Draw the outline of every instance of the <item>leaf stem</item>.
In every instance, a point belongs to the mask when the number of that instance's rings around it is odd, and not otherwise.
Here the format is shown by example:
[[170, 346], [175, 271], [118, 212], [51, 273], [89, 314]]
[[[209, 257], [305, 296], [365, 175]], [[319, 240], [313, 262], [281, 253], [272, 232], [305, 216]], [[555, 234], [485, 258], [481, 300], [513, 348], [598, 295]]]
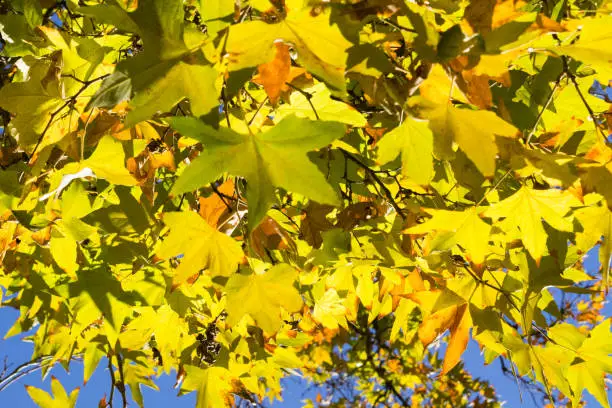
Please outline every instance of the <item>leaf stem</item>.
[[320, 117], [314, 105], [311, 100], [313, 96], [313, 94], [305, 91], [295, 86], [288, 82], [285, 82], [285, 84], [302, 94], [307, 100], [310, 105], [317, 120], [320, 120]]

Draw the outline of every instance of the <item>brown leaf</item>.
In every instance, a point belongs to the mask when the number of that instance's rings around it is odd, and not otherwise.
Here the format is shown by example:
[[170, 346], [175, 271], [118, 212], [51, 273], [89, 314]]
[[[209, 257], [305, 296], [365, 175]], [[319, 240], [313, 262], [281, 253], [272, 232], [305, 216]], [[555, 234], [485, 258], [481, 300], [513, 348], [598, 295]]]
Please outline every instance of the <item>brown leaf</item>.
[[383, 215], [385, 212], [383, 207], [373, 202], [359, 202], [354, 204], [351, 204], [340, 212], [337, 219], [336, 227], [340, 227], [346, 230], [350, 230], [360, 223]]
[[315, 248], [319, 248], [322, 244], [323, 240], [321, 233], [329, 230], [333, 228], [333, 224], [325, 217], [335, 208], [333, 206], [320, 204], [310, 201], [307, 207], [303, 211], [302, 213], [300, 230], [301, 234], [308, 244]]
[[278, 250], [295, 249], [295, 244], [287, 231], [283, 229], [281, 225], [272, 218], [267, 215], [262, 222], [255, 228], [251, 234], [251, 237], [253, 249], [262, 259], [266, 254], [266, 250]]

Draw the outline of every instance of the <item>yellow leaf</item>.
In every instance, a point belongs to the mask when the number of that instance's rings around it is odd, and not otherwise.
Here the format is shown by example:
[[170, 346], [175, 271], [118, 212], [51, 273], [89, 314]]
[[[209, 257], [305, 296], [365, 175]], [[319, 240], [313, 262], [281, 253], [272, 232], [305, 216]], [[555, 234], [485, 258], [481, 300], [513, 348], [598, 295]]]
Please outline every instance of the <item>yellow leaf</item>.
[[524, 245], [536, 262], [546, 253], [546, 243], [547, 235], [542, 224], [542, 218], [555, 229], [562, 231], [573, 231], [572, 218], [565, 216], [573, 206], [577, 207], [581, 204], [574, 196], [567, 192], [558, 190], [534, 190], [525, 186], [508, 198], [493, 206], [485, 213], [487, 217], [498, 218], [506, 218], [509, 224], [518, 227]]
[[164, 222], [170, 229], [170, 234], [165, 238], [155, 255], [162, 259], [166, 259], [183, 255], [180, 264], [174, 273], [173, 282], [173, 287], [179, 286], [185, 282], [191, 277], [198, 274], [202, 269], [207, 269], [212, 276], [228, 276], [235, 272], [243, 257], [242, 249], [239, 243], [230, 237], [213, 229], [195, 212], [172, 212], [164, 214]]
[[339, 296], [335, 289], [331, 288], [326, 291], [320, 299], [316, 301], [313, 313], [313, 317], [327, 328], [336, 329], [338, 326], [338, 320], [343, 319], [347, 311], [343, 301]]
[[249, 314], [266, 334], [275, 334], [280, 328], [282, 323], [281, 308], [290, 313], [297, 312], [303, 304], [300, 294], [293, 286], [299, 276], [297, 270], [286, 264], [277, 264], [262, 274], [251, 273], [250, 275], [236, 274], [231, 276], [225, 288], [227, 295], [227, 303], [226, 310], [228, 314], [227, 322], [231, 324], [237, 324], [245, 314]]

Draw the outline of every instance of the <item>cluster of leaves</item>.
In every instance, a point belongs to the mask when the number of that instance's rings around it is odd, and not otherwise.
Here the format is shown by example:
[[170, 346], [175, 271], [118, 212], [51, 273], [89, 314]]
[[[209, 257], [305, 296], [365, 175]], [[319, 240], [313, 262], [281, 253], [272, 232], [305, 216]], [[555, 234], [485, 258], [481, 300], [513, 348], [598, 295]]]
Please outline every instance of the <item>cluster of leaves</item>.
[[[460, 359], [471, 337], [480, 345], [488, 364], [497, 359], [518, 384], [552, 405], [580, 406], [584, 389], [609, 408], [604, 378], [612, 372], [610, 320], [600, 314], [607, 290], [612, 244], [612, 149], [607, 135], [612, 131], [611, 101], [589, 94], [591, 83], [612, 80], [612, 5], [609, 1], [437, 0], [237, 0], [17, 0], [0, 2], [2, 139], [0, 153], [0, 285], [6, 289], [1, 304], [21, 312], [7, 336], [32, 331], [33, 357], [46, 372], [55, 365], [82, 359], [85, 383], [101, 361], [107, 361], [112, 387], [99, 406], [127, 403], [129, 397], [142, 406], [141, 385], [156, 388], [154, 377], [176, 371], [179, 394], [197, 391], [197, 406], [207, 408], [282, 398], [281, 377], [299, 374], [329, 390], [309, 406], [500, 406], [491, 385], [466, 373]], [[40, 406], [75, 406], [78, 390], [68, 395], [54, 378], [51, 396], [30, 386], [29, 394]], [[583, 268], [583, 256], [597, 245], [602, 273], [588, 275]], [[0, 391], [17, 377], [0, 377]]]

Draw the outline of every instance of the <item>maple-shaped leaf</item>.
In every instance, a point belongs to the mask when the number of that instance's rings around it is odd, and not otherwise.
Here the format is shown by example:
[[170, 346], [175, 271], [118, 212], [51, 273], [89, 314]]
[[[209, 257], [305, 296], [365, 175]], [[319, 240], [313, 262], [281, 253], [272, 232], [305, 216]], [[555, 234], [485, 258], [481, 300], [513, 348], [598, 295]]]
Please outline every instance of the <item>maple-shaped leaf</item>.
[[155, 373], [154, 367], [148, 367], [137, 364], [128, 364], [123, 366], [125, 384], [129, 387], [133, 400], [137, 403], [140, 408], [145, 408], [144, 401], [141, 389], [141, 385], [145, 385], [155, 390], [159, 391], [159, 389], [154, 383], [152, 378]]
[[289, 51], [289, 45], [282, 42], [275, 42], [276, 52], [275, 56], [273, 60], [264, 64], [258, 65], [258, 74], [253, 80], [263, 86], [267, 94], [272, 105], [276, 105], [280, 98], [282, 91], [288, 88], [287, 82], [291, 68], [291, 59]]
[[233, 197], [235, 194], [235, 186], [232, 179], [228, 179], [224, 183], [217, 187], [216, 192], [207, 197], [199, 197], [198, 199], [199, 213], [202, 218], [205, 219], [210, 226], [216, 229], [223, 223], [224, 224], [228, 221], [228, 217], [232, 210], [228, 205], [227, 197]]
[[546, 253], [546, 246], [547, 234], [542, 224], [543, 220], [556, 229], [562, 231], [573, 231], [571, 217], [566, 217], [572, 208], [582, 205], [574, 196], [567, 192], [558, 190], [535, 190], [525, 186], [516, 193], [502, 201], [492, 206], [486, 211], [485, 215], [496, 219], [505, 217], [507, 225], [518, 227], [523, 244], [533, 258], [539, 263], [540, 258]]
[[230, 392], [233, 390], [232, 376], [229, 370], [225, 368], [215, 366], [204, 369], [186, 364], [185, 368], [186, 374], [182, 389], [197, 390], [196, 408], [222, 408], [233, 405], [233, 399]]
[[587, 195], [585, 198], [585, 204], [590, 203], [591, 205], [585, 208], [581, 208], [575, 212], [575, 216], [580, 222], [584, 231], [576, 233], [576, 245], [584, 252], [586, 252], [595, 245], [604, 237], [599, 247], [599, 260], [604, 284], [607, 290], [609, 283], [610, 264], [612, 257], [612, 212], [608, 207], [605, 200], [592, 202], [594, 195]]
[[420, 234], [427, 233], [431, 231], [437, 231], [440, 233], [432, 238], [431, 246], [441, 246], [441, 249], [450, 249], [457, 243], [467, 250], [468, 256], [474, 263], [479, 264], [483, 263], [485, 258], [489, 251], [489, 235], [491, 230], [491, 226], [484, 222], [479, 216], [477, 210], [474, 208], [466, 211], [455, 211], [426, 209], [426, 212], [432, 215], [432, 218], [423, 223], [407, 229], [403, 232], [411, 234]]
[[114, 25], [118, 28], [137, 33], [142, 38], [144, 51], [133, 58], [125, 60], [118, 64], [117, 70], [128, 74], [123, 77], [111, 76], [101, 85], [100, 92], [93, 97], [97, 101], [104, 101], [105, 105], [111, 104], [114, 96], [117, 103], [126, 96], [126, 82], [131, 82], [131, 88], [135, 95], [130, 104], [130, 111], [126, 119], [126, 126], [131, 126], [152, 116], [157, 112], [165, 112], [186, 97], [190, 100], [192, 112], [196, 115], [204, 115], [219, 103], [215, 83], [217, 73], [204, 56], [201, 49], [207, 38], [185, 26], [183, 4], [181, 0], [140, 0], [136, 10], [129, 13], [117, 4], [109, 4], [87, 7], [78, 9], [84, 14]]
[[[413, 294], [409, 294], [408, 297], [421, 305], [426, 314], [419, 328], [418, 333], [419, 338], [425, 347], [430, 344], [446, 331], [450, 329], [450, 339], [448, 343], [444, 360], [442, 374], [446, 374], [459, 362], [464, 351], [466, 350], [469, 339], [472, 322], [468, 305], [465, 301], [448, 291], [433, 291], [431, 292], [417, 292]], [[448, 296], [448, 300], [443, 298]]]
[[562, 323], [550, 328], [547, 334], [551, 340], [544, 349], [538, 348], [534, 349], [537, 355], [538, 361], [533, 368], [540, 368], [548, 381], [569, 396], [576, 407], [582, 399], [583, 390], [587, 389], [603, 407], [610, 407], [607, 394], [605, 382], [606, 375], [612, 373], [612, 349], [611, 345], [612, 335], [610, 331], [610, 319], [606, 319], [586, 334], [581, 330], [568, 323]]
[[378, 160], [384, 164], [394, 160], [400, 153], [402, 164], [402, 175], [409, 178], [422, 185], [427, 185], [431, 181], [434, 172], [433, 165], [433, 135], [426, 121], [420, 121], [411, 117], [407, 117], [402, 124], [385, 135], [382, 140], [378, 143]]
[[612, 52], [609, 45], [612, 40], [612, 34], [609, 28], [612, 23], [612, 17], [608, 16], [582, 19], [578, 22], [579, 26], [579, 35], [575, 40], [568, 43], [551, 49], [556, 53], [568, 55], [575, 59], [591, 65], [598, 71], [609, 72], [610, 66], [612, 59]]
[[319, 13], [311, 13], [310, 7], [300, 10], [289, 10], [286, 17], [276, 24], [269, 24], [263, 21], [253, 21], [231, 26], [225, 47], [230, 70], [232, 71], [255, 66], [269, 62], [274, 58], [276, 48], [274, 44], [276, 40], [281, 40], [292, 45], [297, 55], [297, 62], [313, 74], [321, 78], [331, 87], [342, 92], [346, 91], [344, 73], [346, 69], [347, 51], [352, 45], [345, 37], [337, 26], [329, 24], [330, 14], [329, 9]]
[[343, 136], [345, 127], [341, 123], [316, 121], [289, 116], [268, 131], [253, 135], [243, 135], [226, 128], [214, 129], [194, 118], [179, 117], [171, 119], [171, 125], [182, 134], [201, 141], [205, 147], [203, 152], [185, 169], [173, 187], [172, 192], [178, 194], [196, 189], [212, 182], [226, 172], [232, 175], [245, 177], [247, 181], [247, 199], [249, 207], [248, 218], [253, 229], [263, 218], [270, 207], [276, 200], [274, 187], [278, 186], [303, 195], [324, 204], [339, 205], [339, 199], [337, 193], [326, 181], [322, 173], [305, 155], [308, 151], [325, 146], [334, 140]]
[[516, 137], [517, 129], [490, 111], [457, 108], [447, 102], [428, 107], [426, 111], [426, 116], [429, 120], [429, 126], [434, 135], [434, 155], [440, 159], [449, 159], [454, 158], [453, 143], [456, 143], [459, 147], [476, 166], [485, 177], [490, 177], [494, 175], [496, 167], [496, 161], [499, 151], [496, 141], [496, 135], [511, 138]]
[[297, 312], [303, 304], [302, 298], [293, 285], [298, 276], [297, 270], [288, 264], [277, 264], [262, 274], [252, 273], [248, 275], [244, 274], [236, 274], [232, 275], [226, 285], [227, 301], [226, 310], [228, 314], [227, 321], [231, 324], [237, 324], [245, 314], [249, 314], [266, 334], [275, 334], [280, 328], [282, 323], [281, 308], [290, 313]]
[[54, 375], [51, 380], [51, 395], [41, 389], [31, 386], [26, 386], [26, 390], [33, 401], [41, 408], [72, 408], [76, 406], [76, 402], [79, 394], [80, 389], [77, 387], [68, 395], [61, 383]]
[[320, 298], [316, 300], [315, 306], [313, 312], [313, 318], [315, 319], [326, 327], [332, 329], [337, 329], [339, 324], [346, 326], [346, 321], [347, 307], [346, 307], [342, 298], [340, 298], [335, 288], [329, 288]]
[[238, 264], [242, 261], [243, 255], [242, 249], [239, 243], [230, 237], [212, 228], [204, 219], [194, 212], [172, 212], [164, 214], [163, 221], [170, 228], [170, 233], [163, 241], [156, 253], [157, 257], [164, 259], [183, 255], [179, 266], [174, 272], [173, 287], [179, 286], [204, 269], [208, 270], [212, 276], [228, 276], [236, 271]]
[[[303, 89], [307, 94], [298, 91], [294, 91], [290, 96], [289, 103], [283, 104], [275, 110], [275, 120], [280, 120], [285, 117], [294, 114], [299, 117], [304, 117], [314, 120], [318, 118], [325, 121], [335, 121], [340, 122], [357, 127], [366, 127], [367, 121], [361, 113], [346, 103], [333, 99], [330, 90], [326, 87], [324, 83], [319, 83], [311, 87]], [[312, 109], [314, 105], [316, 112]]]
[[131, 308], [136, 304], [148, 304], [139, 292], [123, 290], [120, 282], [111, 271], [104, 267], [98, 265], [93, 267], [79, 269], [76, 273], [77, 280], [55, 288], [63, 296], [70, 299], [74, 313], [79, 315], [74, 320], [85, 327], [103, 316], [105, 321], [104, 330], [109, 342], [114, 345], [125, 319], [131, 312]]
[[[63, 103], [62, 86], [61, 81], [52, 74], [61, 63], [57, 62], [41, 60], [31, 60], [27, 57], [26, 61], [30, 64], [29, 77], [27, 81], [7, 84], [0, 89], [0, 107], [14, 114], [15, 118], [11, 120], [11, 124], [17, 130], [20, 143], [22, 147], [27, 149], [36, 144], [39, 136], [45, 129], [55, 110], [61, 107]], [[48, 134], [56, 129], [47, 129]]]

